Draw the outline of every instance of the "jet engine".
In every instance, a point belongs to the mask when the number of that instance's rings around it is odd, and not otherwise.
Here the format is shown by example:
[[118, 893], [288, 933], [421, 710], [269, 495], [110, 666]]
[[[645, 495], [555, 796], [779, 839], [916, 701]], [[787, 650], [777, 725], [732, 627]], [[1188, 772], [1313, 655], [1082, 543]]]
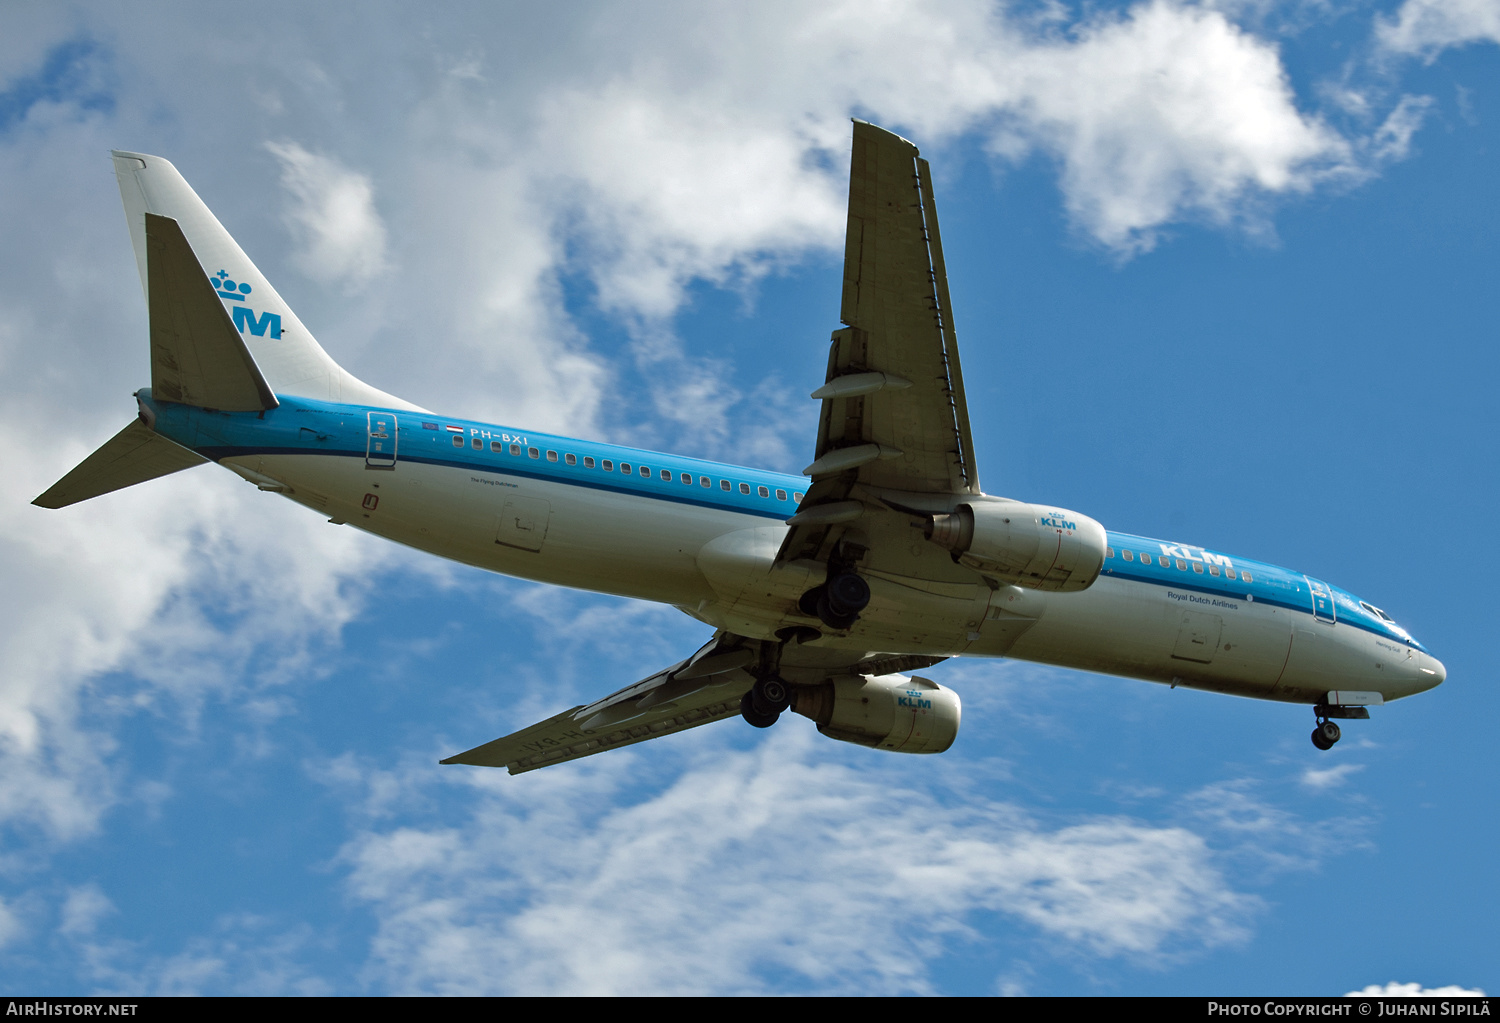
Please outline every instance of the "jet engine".
[[961, 701], [956, 693], [921, 677], [852, 675], [836, 677], [816, 686], [793, 686], [791, 709], [815, 721], [821, 733], [831, 738], [870, 747], [914, 754], [940, 753], [948, 749], [956, 739], [961, 717]]
[[1018, 585], [1042, 590], [1067, 592], [1087, 589], [1100, 574], [1105, 556], [1107, 534], [1097, 521], [1074, 512], [1044, 506], [999, 500], [960, 505], [955, 512], [935, 515], [924, 531], [928, 539], [953, 553], [955, 560]]

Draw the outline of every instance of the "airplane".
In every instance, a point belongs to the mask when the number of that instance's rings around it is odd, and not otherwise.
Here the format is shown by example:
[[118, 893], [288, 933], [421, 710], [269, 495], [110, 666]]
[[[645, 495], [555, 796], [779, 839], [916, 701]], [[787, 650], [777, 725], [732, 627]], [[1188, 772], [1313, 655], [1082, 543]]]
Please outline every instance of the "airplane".
[[989, 495], [980, 488], [929, 166], [909, 140], [855, 119], [840, 322], [831, 337], [814, 456], [801, 477], [436, 414], [364, 383], [335, 363], [168, 160], [119, 150], [112, 154], [149, 314], [151, 386], [136, 392], [137, 418], [32, 503], [56, 509], [211, 461], [336, 523], [504, 575], [672, 605], [713, 629], [711, 638], [691, 656], [610, 695], [440, 761], [527, 772], [736, 716], [767, 729], [787, 710], [812, 719], [828, 738], [908, 754], [942, 753], [956, 740], [962, 713], [957, 693], [915, 673], [952, 657], [1012, 658], [1314, 708], [1313, 745], [1327, 751], [1341, 736], [1338, 720], [1369, 718], [1369, 708], [1439, 686], [1445, 667], [1382, 609], [1307, 574], [1195, 545], [1116, 532], [1073, 510]]

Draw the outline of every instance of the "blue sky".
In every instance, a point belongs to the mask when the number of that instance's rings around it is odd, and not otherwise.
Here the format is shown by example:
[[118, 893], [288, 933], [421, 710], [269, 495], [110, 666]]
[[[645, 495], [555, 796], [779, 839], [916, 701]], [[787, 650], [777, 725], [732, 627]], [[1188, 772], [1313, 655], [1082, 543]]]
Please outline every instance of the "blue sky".
[[[1496, 272], [1500, 265], [1500, 5], [1494, 0], [1191, 4], [701, 5], [437, 8], [272, 5], [227, 27], [173, 6], [11, 5], [0, 16], [0, 352], [5, 469], [0, 677], [0, 978], [26, 993], [725, 993], [1335, 994], [1392, 983], [1498, 990], [1490, 611], [1496, 472]], [[699, 646], [706, 630], [673, 610], [486, 575], [379, 543], [206, 467], [53, 513], [27, 503], [134, 415], [129, 393], [146, 382], [145, 311], [107, 153], [132, 148], [172, 159], [335, 358], [370, 383], [450, 413], [796, 472], [810, 457], [827, 334], [836, 324], [851, 114], [900, 130], [932, 161], [981, 474], [987, 492], [1076, 508], [1117, 529], [1206, 545], [1308, 571], [1384, 606], [1448, 665], [1446, 685], [1352, 724], [1332, 752], [1312, 748], [1306, 711], [1015, 662], [951, 661], [930, 671], [966, 703], [960, 740], [942, 757], [904, 758], [828, 741], [800, 717], [763, 733], [733, 721], [522, 777], [435, 761], [647, 675]]]

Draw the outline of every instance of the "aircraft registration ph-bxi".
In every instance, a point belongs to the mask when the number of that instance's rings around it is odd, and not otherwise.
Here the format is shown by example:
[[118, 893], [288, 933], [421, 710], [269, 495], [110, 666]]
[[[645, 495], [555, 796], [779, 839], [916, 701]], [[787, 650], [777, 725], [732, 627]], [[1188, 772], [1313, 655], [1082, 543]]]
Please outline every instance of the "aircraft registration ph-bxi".
[[812, 719], [829, 738], [905, 753], [939, 753], [953, 744], [961, 720], [958, 694], [909, 672], [955, 656], [1015, 658], [1313, 707], [1320, 750], [1339, 740], [1337, 719], [1368, 718], [1368, 707], [1429, 689], [1445, 680], [1445, 667], [1379, 608], [1304, 574], [1198, 547], [1109, 531], [1078, 512], [985, 495], [979, 483], [928, 164], [905, 138], [855, 121], [841, 321], [832, 336], [814, 459], [800, 477], [440, 416], [360, 382], [329, 357], [171, 164], [155, 156], [112, 154], [149, 310], [151, 388], [137, 391], [138, 417], [36, 501], [54, 509], [213, 460], [254, 484], [344, 523], [429, 552], [508, 575], [671, 604], [715, 629], [711, 640], [686, 659], [613, 694], [442, 761], [527, 771], [735, 716], [767, 728], [788, 708]]

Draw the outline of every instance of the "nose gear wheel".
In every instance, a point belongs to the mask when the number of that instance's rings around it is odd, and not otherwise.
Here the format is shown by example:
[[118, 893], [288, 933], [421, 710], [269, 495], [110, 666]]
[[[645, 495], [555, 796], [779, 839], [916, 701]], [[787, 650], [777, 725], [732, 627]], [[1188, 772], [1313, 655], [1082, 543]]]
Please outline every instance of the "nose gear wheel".
[[1321, 718], [1311, 735], [1311, 740], [1314, 746], [1323, 751], [1330, 749], [1341, 737], [1341, 730], [1335, 722]]

